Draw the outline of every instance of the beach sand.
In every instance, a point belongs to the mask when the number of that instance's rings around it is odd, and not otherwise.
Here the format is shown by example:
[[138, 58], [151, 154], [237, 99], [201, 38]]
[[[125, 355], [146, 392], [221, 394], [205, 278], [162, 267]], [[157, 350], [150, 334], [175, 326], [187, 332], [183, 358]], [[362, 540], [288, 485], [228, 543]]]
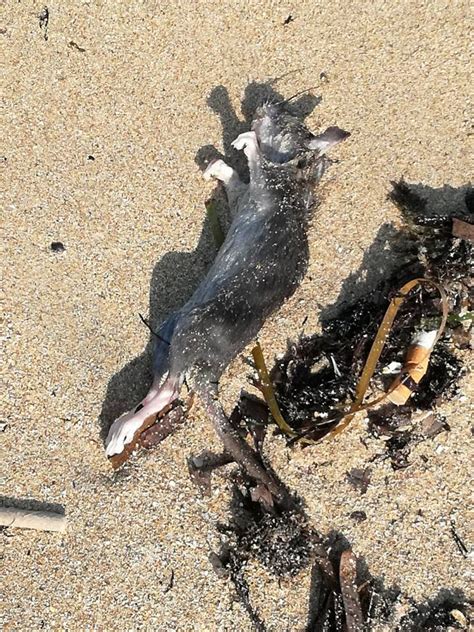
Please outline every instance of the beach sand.
[[[321, 313], [357, 291], [358, 272], [367, 251], [388, 224], [400, 225], [398, 211], [387, 199], [391, 180], [402, 178], [434, 188], [463, 186], [473, 172], [469, 58], [469, 2], [226, 2], [48, 2], [48, 21], [42, 3], [6, 1], [3, 5], [1, 41], [6, 60], [5, 113], [1, 168], [5, 189], [2, 206], [4, 335], [2, 376], [1, 491], [5, 503], [28, 506], [27, 500], [65, 509], [70, 524], [64, 534], [11, 530], [2, 534], [3, 620], [5, 630], [252, 630], [230, 582], [216, 577], [207, 556], [218, 547], [217, 522], [229, 520], [230, 466], [214, 476], [212, 498], [201, 498], [188, 476], [186, 457], [219, 446], [209, 421], [195, 408], [187, 425], [157, 449], [134, 460], [121, 475], [114, 475], [104, 455], [102, 427], [145, 394], [149, 381], [149, 336], [137, 313], [149, 316], [153, 326], [188, 297], [216, 254], [203, 205], [215, 186], [202, 180], [200, 166], [212, 145], [224, 153], [235, 136], [248, 127], [240, 106], [255, 107], [261, 84], [281, 77], [272, 87], [285, 98], [307, 87], [321, 100], [307, 120], [315, 132], [337, 124], [353, 136], [330, 154], [336, 159], [321, 184], [322, 202], [311, 225], [311, 268], [297, 293], [264, 327], [260, 338], [269, 362], [302, 332], [318, 331]], [[472, 456], [470, 385], [465, 377], [458, 397], [442, 409], [452, 429], [412, 450], [412, 467], [394, 472], [387, 460], [372, 465], [372, 481], [365, 496], [347, 483], [346, 471], [365, 465], [381, 448], [380, 441], [368, 440], [362, 415], [339, 439], [304, 451], [287, 449], [281, 437], [269, 437], [265, 448], [281, 478], [305, 499], [310, 523], [321, 533], [342, 532], [375, 575], [402, 591], [402, 605], [436, 598], [443, 589], [469, 594], [469, 566], [451, 538], [451, 516], [465, 542], [473, 541], [468, 525], [469, 461]], [[251, 598], [270, 631], [304, 630], [308, 615], [310, 569], [280, 582], [254, 561], [247, 569]], [[222, 400], [229, 412], [248, 377], [248, 348], [229, 368], [222, 382]], [[355, 510], [367, 513], [367, 520], [357, 524], [349, 515]], [[64, 252], [51, 252], [51, 242], [63, 242]], [[373, 278], [386, 274], [388, 266], [371, 270]]]

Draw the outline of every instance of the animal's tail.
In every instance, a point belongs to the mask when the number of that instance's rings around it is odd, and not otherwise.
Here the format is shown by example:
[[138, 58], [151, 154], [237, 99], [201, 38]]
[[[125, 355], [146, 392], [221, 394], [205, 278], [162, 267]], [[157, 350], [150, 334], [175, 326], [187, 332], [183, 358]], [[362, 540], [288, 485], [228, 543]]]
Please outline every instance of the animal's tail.
[[243, 468], [245, 472], [261, 486], [262, 485], [267, 489], [282, 508], [289, 509], [293, 504], [293, 500], [283, 484], [279, 481], [273, 473], [265, 467], [256, 451], [247, 443], [229, 421], [222, 408], [217, 398], [217, 386], [202, 385], [198, 390], [199, 396], [214, 425], [216, 431], [223, 444], [225, 451]]

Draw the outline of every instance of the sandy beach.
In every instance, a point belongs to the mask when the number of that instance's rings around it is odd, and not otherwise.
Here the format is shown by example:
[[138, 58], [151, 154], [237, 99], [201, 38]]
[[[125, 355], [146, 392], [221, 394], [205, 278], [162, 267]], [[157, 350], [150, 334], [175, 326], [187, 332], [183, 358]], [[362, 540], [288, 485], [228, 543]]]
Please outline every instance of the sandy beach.
[[[2, 155], [2, 269], [3, 337], [0, 490], [2, 504], [67, 511], [68, 529], [60, 534], [16, 529], [2, 532], [2, 622], [5, 630], [66, 630], [249, 631], [253, 628], [229, 581], [216, 576], [207, 556], [220, 545], [216, 524], [229, 519], [230, 465], [213, 476], [212, 497], [203, 499], [189, 477], [186, 458], [220, 446], [212, 427], [198, 405], [184, 427], [154, 450], [138, 456], [119, 474], [113, 473], [103, 451], [104, 428], [146, 393], [150, 380], [150, 341], [139, 312], [155, 327], [189, 297], [216, 254], [204, 204], [216, 186], [202, 179], [201, 166], [217, 150], [237, 166], [244, 164], [229, 142], [249, 127], [249, 112], [270, 92], [286, 97], [310, 87], [308, 125], [315, 133], [336, 124], [352, 135], [332, 152], [333, 164], [320, 185], [321, 202], [310, 228], [311, 266], [297, 293], [265, 325], [260, 337], [269, 365], [299, 333], [320, 331], [320, 315], [357, 293], [360, 270], [372, 263], [363, 257], [388, 225], [400, 226], [400, 215], [387, 196], [392, 179], [438, 188], [464, 186], [473, 175], [471, 7], [469, 1], [243, 2], [73, 1], [40, 3], [7, 1], [3, 4], [0, 40], [6, 61]], [[439, 598], [447, 590], [463, 599], [470, 597], [470, 561], [461, 555], [452, 537], [451, 519], [465, 542], [472, 542], [469, 513], [472, 449], [472, 381], [464, 377], [457, 397], [441, 408], [452, 429], [412, 449], [412, 467], [394, 472], [387, 460], [372, 465], [371, 483], [364, 495], [347, 483], [346, 471], [365, 467], [381, 445], [367, 434], [363, 414], [338, 439], [307, 450], [288, 450], [282, 437], [268, 437], [265, 450], [282, 480], [305, 499], [310, 523], [319, 533], [342, 532], [373, 574], [401, 590], [401, 608]], [[246, 569], [252, 600], [270, 632], [306, 629], [311, 568], [292, 578], [279, 580], [254, 561]], [[229, 413], [248, 380], [250, 347], [227, 370], [221, 385], [223, 404]], [[369, 270], [374, 282], [389, 272], [390, 259], [380, 259]], [[363, 510], [368, 518], [359, 523], [350, 516]], [[52, 242], [61, 242], [65, 249], [51, 250]]]

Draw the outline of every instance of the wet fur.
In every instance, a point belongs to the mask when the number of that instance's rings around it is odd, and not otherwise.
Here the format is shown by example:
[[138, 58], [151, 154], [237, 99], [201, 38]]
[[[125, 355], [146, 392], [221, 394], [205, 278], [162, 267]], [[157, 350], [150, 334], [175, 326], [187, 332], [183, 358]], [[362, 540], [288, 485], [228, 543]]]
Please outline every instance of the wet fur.
[[211, 268], [189, 301], [165, 321], [160, 329], [154, 357], [154, 382], [147, 397], [131, 412], [118, 419], [109, 430], [107, 454], [111, 455], [131, 440], [141, 418], [175, 398], [183, 381], [200, 396], [226, 449], [251, 477], [267, 487], [277, 501], [285, 501], [286, 492], [263, 465], [255, 452], [230, 426], [217, 400], [217, 384], [225, 368], [256, 336], [267, 317], [294, 293], [307, 269], [309, 254], [307, 231], [312, 187], [321, 176], [326, 165], [324, 153], [330, 146], [344, 139], [348, 134], [337, 128], [330, 128], [318, 138], [280, 105], [264, 104], [256, 113], [252, 126], [253, 132], [244, 134], [236, 140], [249, 159], [250, 182], [247, 188], [235, 174], [238, 190], [228, 188], [229, 197], [234, 203], [233, 220], [225, 239]]
[[301, 184], [286, 171], [269, 163], [261, 167], [260, 182], [251, 181], [248, 199], [244, 207], [240, 209], [231, 225], [226, 238], [209, 273], [183, 311], [174, 332], [170, 365], [171, 375], [191, 374], [195, 370], [209, 380], [217, 381], [228, 364], [256, 335], [269, 314], [279, 307], [294, 291], [305, 273], [308, 263], [307, 216]]

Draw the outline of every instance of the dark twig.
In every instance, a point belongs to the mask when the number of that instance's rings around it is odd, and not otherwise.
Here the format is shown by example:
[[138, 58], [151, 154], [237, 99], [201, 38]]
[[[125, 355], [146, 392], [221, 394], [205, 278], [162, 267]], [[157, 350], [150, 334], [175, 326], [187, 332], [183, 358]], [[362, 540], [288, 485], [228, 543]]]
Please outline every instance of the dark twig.
[[40, 29], [44, 30], [43, 31], [44, 40], [47, 41], [48, 39], [48, 34], [49, 14], [49, 10], [47, 6], [44, 6], [42, 10], [38, 16]]
[[240, 601], [247, 612], [251, 621], [257, 632], [266, 632], [266, 627], [257, 610], [251, 604], [248, 584], [244, 576], [242, 561], [238, 556], [231, 552], [229, 563], [230, 576]]
[[363, 629], [364, 623], [364, 619], [361, 606], [356, 582], [357, 578], [356, 559], [351, 550], [342, 551], [340, 562], [340, 570], [339, 575], [341, 591], [346, 619], [346, 625], [348, 632], [357, 632]]
[[455, 521], [451, 518], [450, 522], [450, 526], [451, 534], [456, 545], [461, 554], [466, 558], [469, 556], [469, 551], [467, 547], [462, 539], [457, 532], [455, 526]]
[[138, 314], [143, 324], [148, 328], [150, 332], [162, 342], [168, 345], [168, 346], [171, 344], [156, 332], [154, 331], [146, 319], [140, 313]]
[[174, 575], [175, 577], [174, 569], [172, 569], [171, 572], [170, 577], [167, 584], [164, 589], [163, 592], [165, 594], [170, 591], [173, 587], [174, 583]]

